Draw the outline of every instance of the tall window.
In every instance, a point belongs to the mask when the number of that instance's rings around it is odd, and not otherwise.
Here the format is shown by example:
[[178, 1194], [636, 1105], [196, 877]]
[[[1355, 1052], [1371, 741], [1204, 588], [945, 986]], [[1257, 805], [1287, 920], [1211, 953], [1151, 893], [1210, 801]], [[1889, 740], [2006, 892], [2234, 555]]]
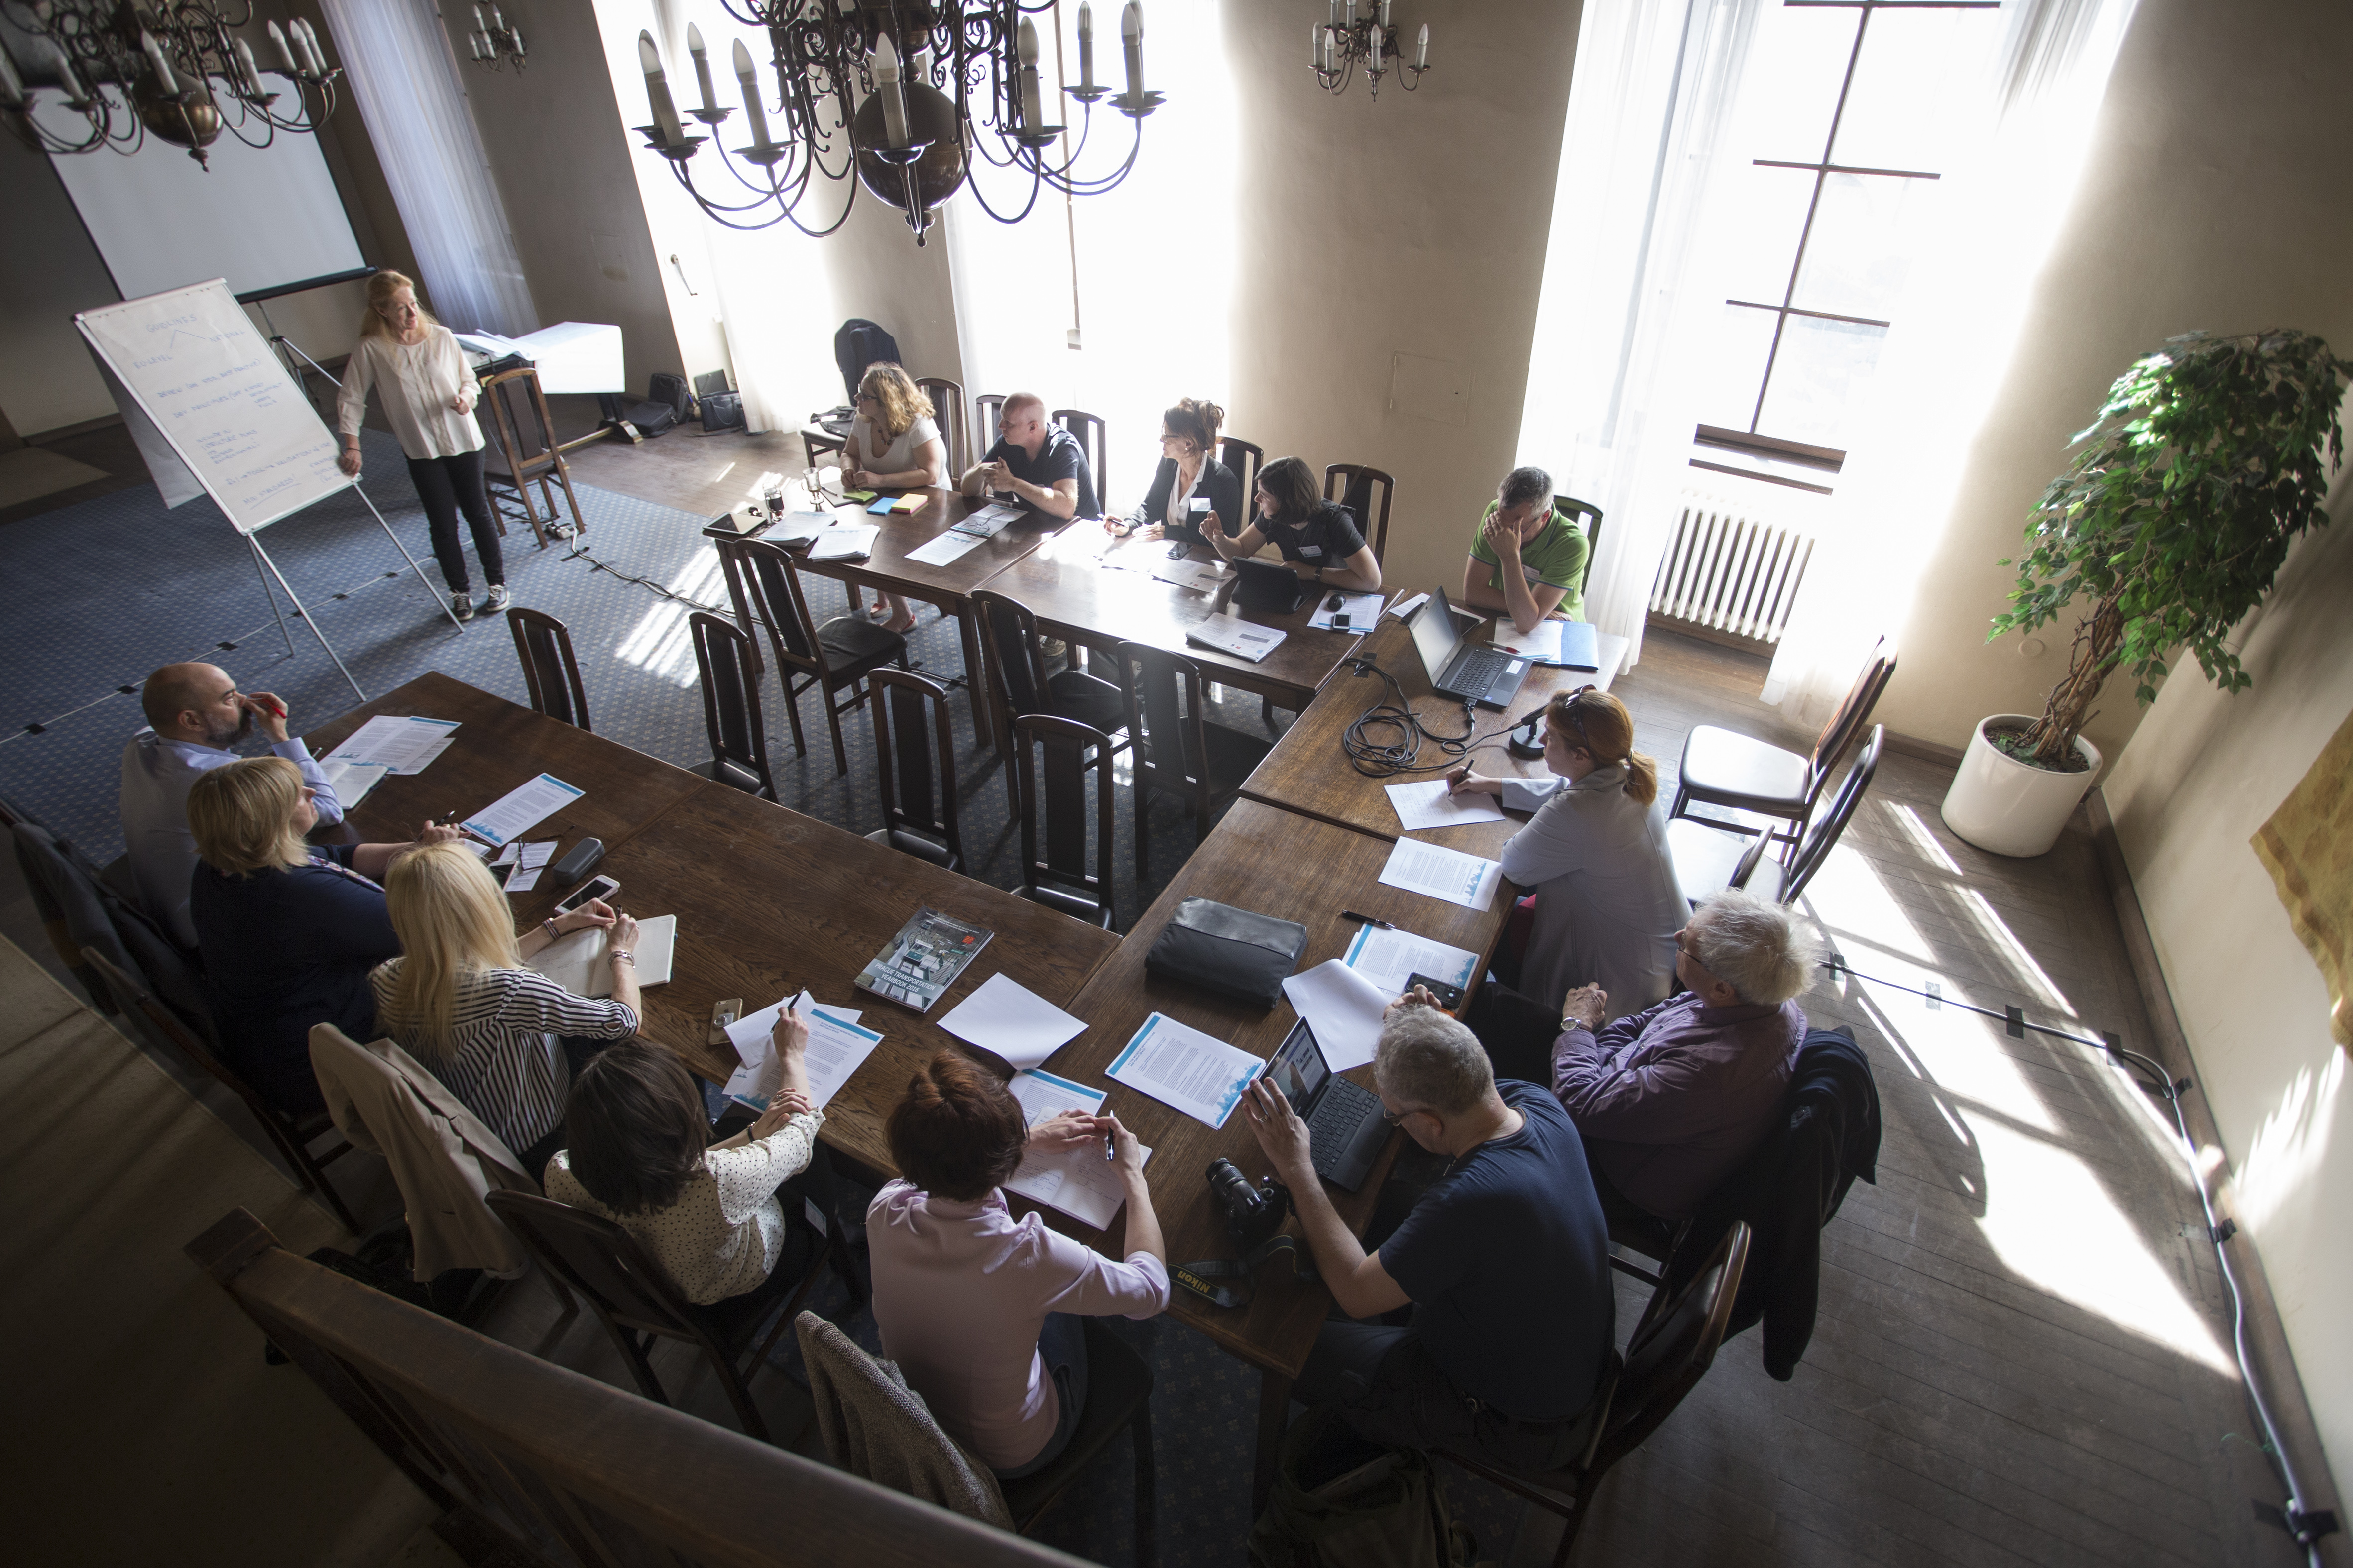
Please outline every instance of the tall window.
[[1726, 297], [1707, 359], [1711, 385], [1702, 402], [1693, 466], [1828, 494], [1868, 399], [1873, 375], [1955, 138], [1971, 121], [1959, 100], [1978, 88], [2001, 37], [2000, 7], [1990, 0], [1786, 0], [1764, 13], [1743, 76], [1732, 141], [1744, 161], [1715, 233], [1726, 250]]

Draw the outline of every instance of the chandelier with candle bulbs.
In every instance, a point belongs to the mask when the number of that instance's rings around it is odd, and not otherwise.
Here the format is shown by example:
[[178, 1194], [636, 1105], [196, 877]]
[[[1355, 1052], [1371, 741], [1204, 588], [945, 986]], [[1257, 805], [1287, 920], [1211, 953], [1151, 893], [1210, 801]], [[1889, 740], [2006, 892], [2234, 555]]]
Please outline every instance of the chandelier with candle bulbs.
[[[979, 206], [998, 222], [1018, 223], [1031, 212], [1042, 190], [1074, 195], [1105, 193], [1126, 178], [1141, 147], [1141, 121], [1165, 100], [1144, 86], [1142, 4], [1128, 0], [1120, 21], [1126, 90], [1116, 95], [1095, 77], [1092, 5], [1078, 6], [1079, 84], [1059, 91], [1082, 104], [1075, 128], [1050, 121], [1032, 14], [1055, 9], [1051, 0], [769, 0], [745, 9], [723, 0], [729, 14], [765, 33], [774, 108], [745, 42], [733, 40], [730, 55], [744, 113], [741, 135], [722, 129], [735, 110], [716, 101], [708, 50], [699, 26], [686, 29], [700, 103], [685, 110], [709, 135], [687, 134], [652, 35], [640, 32], [639, 51], [654, 123], [638, 129], [705, 213], [731, 228], [760, 228], [786, 220], [813, 237], [832, 234], [847, 220], [860, 186], [901, 210], [921, 246], [936, 206], [969, 182]], [[1096, 102], [1103, 100], [1134, 125], [1123, 159], [1093, 176], [1080, 175]], [[839, 213], [805, 219], [800, 208], [814, 190], [842, 185]], [[994, 205], [976, 176], [979, 164], [1011, 172], [987, 177], [1004, 188]]]
[[471, 5], [473, 26], [468, 37], [471, 59], [494, 71], [503, 70], [509, 63], [519, 75], [526, 62], [526, 54], [520, 29], [508, 25], [498, 4], [489, 5], [487, 19], [483, 4]]
[[182, 149], [208, 169], [207, 149], [225, 132], [251, 147], [268, 146], [280, 132], [312, 133], [333, 113], [341, 69], [328, 66], [317, 36], [306, 21], [266, 25], [273, 89], [247, 38], [237, 34], [254, 20], [249, 2], [231, 8], [220, 0], [0, 0], [0, 117], [25, 144], [42, 153], [136, 153], [149, 134]]
[[1393, 69], [1402, 89], [1413, 91], [1428, 65], [1430, 29], [1426, 23], [1419, 29], [1414, 60], [1405, 60], [1390, 20], [1391, 0], [1367, 0], [1360, 16], [1357, 0], [1330, 0], [1330, 19], [1311, 28], [1311, 62], [1320, 85], [1335, 95], [1345, 91], [1361, 66], [1372, 97], [1377, 98], [1383, 76]]

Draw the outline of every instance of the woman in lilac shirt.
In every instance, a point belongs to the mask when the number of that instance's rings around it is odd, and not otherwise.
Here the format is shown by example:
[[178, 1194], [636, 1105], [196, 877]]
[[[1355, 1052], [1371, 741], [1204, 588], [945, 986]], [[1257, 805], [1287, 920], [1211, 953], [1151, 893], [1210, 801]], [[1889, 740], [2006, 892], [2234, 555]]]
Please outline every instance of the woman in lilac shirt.
[[[944, 1050], [913, 1077], [885, 1128], [892, 1156], [905, 1177], [883, 1187], [868, 1211], [875, 1312], [883, 1348], [944, 1429], [1003, 1479], [1017, 1479], [1046, 1467], [1067, 1447], [1086, 1400], [1086, 1366], [1080, 1317], [1116, 1314], [1145, 1320], [1166, 1309], [1170, 1289], [1162, 1236], [1144, 1177], [1141, 1144], [1114, 1119], [1068, 1111], [1027, 1128], [1021, 1107], [1001, 1082], [958, 1052]], [[1125, 1192], [1127, 1258], [1119, 1263], [1047, 1227], [1034, 1212], [1016, 1221], [1000, 1187], [1031, 1150], [1049, 1154], [1082, 1146], [1099, 1159], [1108, 1138]]]

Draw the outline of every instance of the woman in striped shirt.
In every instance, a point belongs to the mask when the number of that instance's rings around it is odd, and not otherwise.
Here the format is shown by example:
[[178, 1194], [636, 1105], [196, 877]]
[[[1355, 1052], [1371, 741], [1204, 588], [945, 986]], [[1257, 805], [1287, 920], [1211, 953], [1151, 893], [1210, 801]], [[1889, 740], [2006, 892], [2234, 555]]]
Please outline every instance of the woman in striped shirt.
[[[633, 954], [638, 922], [598, 900], [544, 922], [518, 940], [505, 894], [479, 858], [459, 842], [423, 847], [393, 865], [385, 882], [389, 915], [403, 952], [372, 973], [380, 1028], [425, 1064], [537, 1174], [561, 1143], [569, 1073], [562, 1037], [604, 1042], [630, 1038], [638, 1030], [639, 994]], [[580, 998], [522, 963], [567, 931], [604, 926], [611, 933], [612, 999]]]

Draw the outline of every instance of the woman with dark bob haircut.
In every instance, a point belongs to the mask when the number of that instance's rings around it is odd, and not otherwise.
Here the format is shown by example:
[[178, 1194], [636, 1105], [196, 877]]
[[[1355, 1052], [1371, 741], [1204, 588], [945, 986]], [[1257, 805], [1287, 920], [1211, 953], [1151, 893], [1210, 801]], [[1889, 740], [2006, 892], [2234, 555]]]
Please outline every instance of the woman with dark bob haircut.
[[1266, 464], [1259, 475], [1250, 522], [1238, 538], [1229, 538], [1221, 518], [1210, 514], [1201, 524], [1202, 536], [1227, 560], [1253, 555], [1271, 540], [1294, 572], [1315, 584], [1357, 592], [1372, 592], [1381, 587], [1381, 567], [1347, 510], [1323, 500], [1311, 468], [1301, 458], [1286, 457]]
[[[1115, 1118], [1067, 1111], [1028, 1127], [1020, 1106], [1002, 1082], [959, 1052], [948, 1049], [915, 1074], [885, 1126], [891, 1154], [904, 1175], [882, 1188], [867, 1212], [875, 1312], [883, 1348], [944, 1427], [1006, 1479], [1029, 1475], [1067, 1447], [1086, 1399], [1086, 1364], [1081, 1317], [1117, 1314], [1145, 1320], [1166, 1309], [1170, 1289], [1164, 1243], [1144, 1177], [1142, 1145]], [[1118, 1263], [1047, 1227], [1034, 1212], [1015, 1221], [999, 1185], [1030, 1155], [1102, 1160], [1108, 1139], [1125, 1196], [1128, 1258]]]
[[787, 1010], [780, 1014], [772, 1040], [783, 1070], [783, 1084], [765, 1112], [745, 1130], [713, 1146], [696, 1080], [668, 1049], [631, 1039], [600, 1050], [573, 1079], [565, 1110], [567, 1148], [555, 1153], [545, 1169], [548, 1196], [616, 1222], [643, 1244], [689, 1301], [708, 1304], [798, 1276], [799, 1267], [780, 1269], [792, 1237], [776, 1194], [779, 1185], [808, 1167], [823, 1115], [810, 1105], [805, 1056], [808, 1026]]

